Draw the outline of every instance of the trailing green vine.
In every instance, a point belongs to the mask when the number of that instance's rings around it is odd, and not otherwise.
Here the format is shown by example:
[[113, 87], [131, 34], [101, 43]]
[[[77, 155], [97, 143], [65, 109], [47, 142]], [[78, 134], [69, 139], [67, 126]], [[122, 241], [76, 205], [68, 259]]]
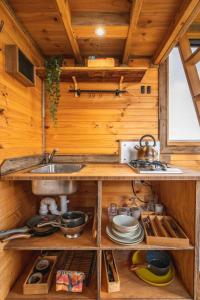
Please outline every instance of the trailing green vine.
[[46, 73], [46, 80], [45, 78], [46, 84], [46, 91], [48, 95], [50, 104], [50, 113], [52, 120], [53, 120], [55, 124], [57, 120], [57, 113], [60, 97], [60, 81], [61, 69], [63, 58], [60, 56], [54, 56], [49, 58], [45, 61]]

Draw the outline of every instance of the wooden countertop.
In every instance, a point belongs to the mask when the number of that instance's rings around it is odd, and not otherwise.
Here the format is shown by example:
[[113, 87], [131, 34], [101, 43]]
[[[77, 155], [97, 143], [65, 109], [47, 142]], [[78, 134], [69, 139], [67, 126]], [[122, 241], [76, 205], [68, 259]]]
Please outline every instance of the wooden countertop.
[[37, 179], [41, 180], [46, 179], [51, 180], [55, 179], [68, 180], [72, 179], [75, 180], [140, 180], [138, 179], [145, 180], [200, 180], [200, 172], [198, 171], [190, 170], [181, 168], [184, 172], [181, 174], [138, 174], [132, 169], [128, 166], [124, 164], [105, 164], [96, 163], [92, 164], [86, 164], [85, 167], [78, 172], [73, 173], [57, 174], [40, 174], [30, 173], [30, 170], [37, 168], [38, 166], [33, 167], [25, 170], [15, 172], [2, 176], [2, 180], [32, 180]]

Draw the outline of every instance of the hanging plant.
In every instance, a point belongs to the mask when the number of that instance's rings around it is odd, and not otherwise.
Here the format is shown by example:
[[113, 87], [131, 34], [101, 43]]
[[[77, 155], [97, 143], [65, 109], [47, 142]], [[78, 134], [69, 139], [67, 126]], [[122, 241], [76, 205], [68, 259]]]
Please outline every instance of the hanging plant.
[[61, 69], [63, 58], [60, 56], [54, 56], [49, 58], [45, 61], [46, 75], [46, 80], [45, 78], [46, 84], [46, 91], [48, 95], [49, 99], [50, 115], [55, 124], [57, 120], [57, 113], [60, 97], [60, 81]]

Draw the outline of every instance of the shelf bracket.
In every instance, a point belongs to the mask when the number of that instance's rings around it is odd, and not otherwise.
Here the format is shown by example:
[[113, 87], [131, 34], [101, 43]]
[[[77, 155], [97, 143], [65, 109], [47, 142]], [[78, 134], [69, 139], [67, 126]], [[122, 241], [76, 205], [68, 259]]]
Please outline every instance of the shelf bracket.
[[74, 88], [75, 94], [74, 93], [75, 97], [79, 97], [80, 95], [78, 91], [79, 91], [78, 88], [78, 84], [75, 76], [72, 76], [72, 79], [74, 84]]
[[[119, 86], [119, 91], [122, 91], [122, 86], [124, 78], [124, 76], [122, 76], [120, 77]], [[120, 98], [122, 94], [120, 93], [118, 95]]]

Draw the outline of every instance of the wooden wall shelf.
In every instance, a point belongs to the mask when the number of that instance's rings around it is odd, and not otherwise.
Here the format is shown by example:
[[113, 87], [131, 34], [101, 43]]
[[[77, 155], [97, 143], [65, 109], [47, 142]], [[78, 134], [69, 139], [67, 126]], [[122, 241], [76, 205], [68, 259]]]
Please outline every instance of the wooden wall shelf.
[[[142, 79], [147, 69], [147, 67], [121, 67], [105, 68], [101, 68], [79, 67], [62, 67], [61, 70], [61, 81], [68, 81], [73, 82], [73, 81], [72, 77], [76, 77], [77, 81], [80, 82], [86, 82], [90, 81], [95, 82], [103, 81], [110, 82], [119, 82], [121, 77], [123, 76], [124, 80], [124, 82], [140, 82]], [[42, 78], [45, 78], [45, 69], [44, 67], [40, 67], [36, 69], [36, 71], [37, 75]]]

